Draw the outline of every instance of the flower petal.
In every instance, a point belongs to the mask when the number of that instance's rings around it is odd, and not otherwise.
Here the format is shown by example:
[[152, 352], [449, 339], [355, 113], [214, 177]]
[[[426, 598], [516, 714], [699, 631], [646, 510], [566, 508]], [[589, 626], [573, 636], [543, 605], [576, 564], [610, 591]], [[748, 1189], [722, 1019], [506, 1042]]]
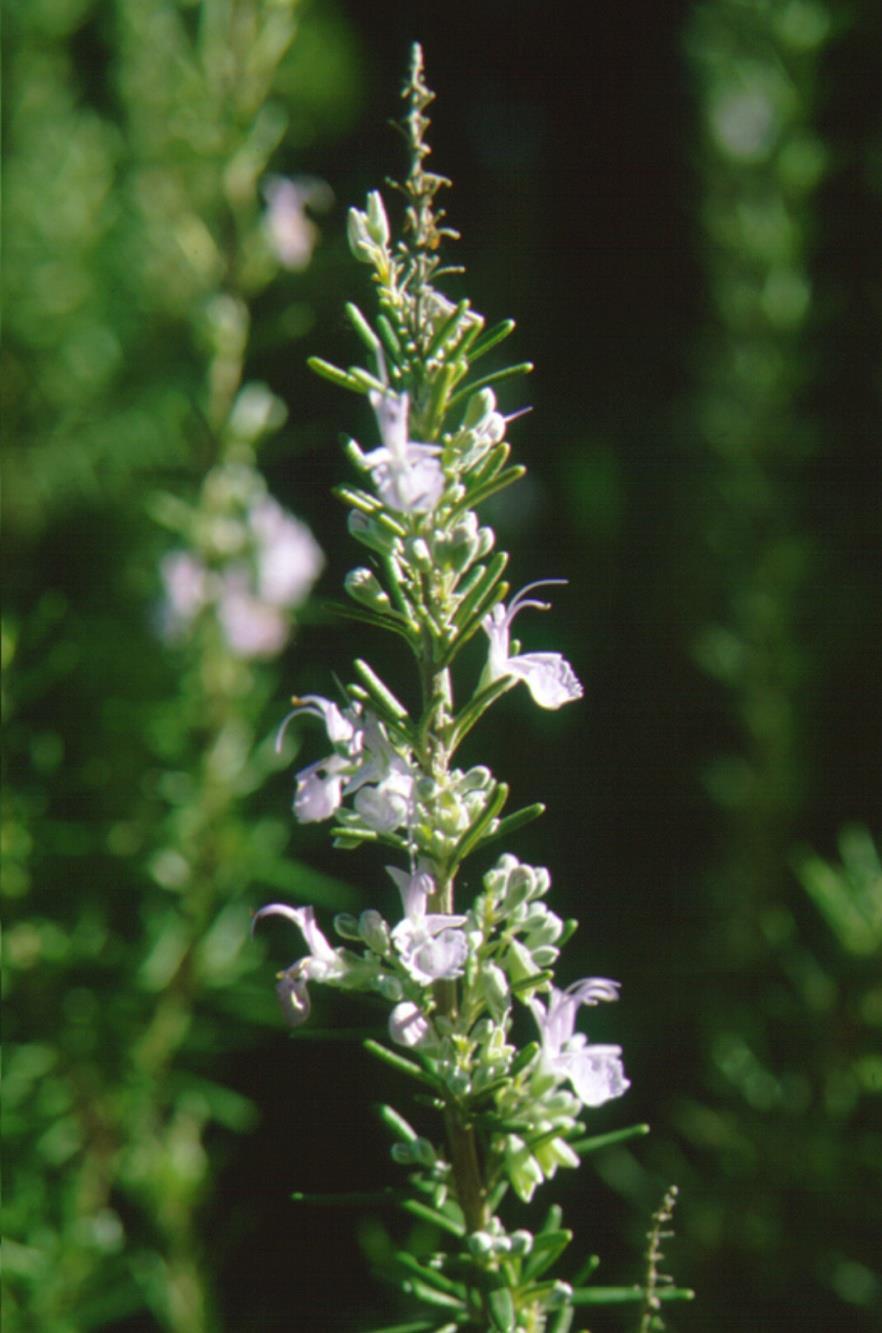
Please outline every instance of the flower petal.
[[534, 700], [540, 707], [551, 710], [557, 710], [566, 703], [582, 697], [583, 688], [568, 661], [559, 653], [536, 652], [515, 656], [507, 659], [504, 665], [504, 671], [518, 677], [526, 683]]

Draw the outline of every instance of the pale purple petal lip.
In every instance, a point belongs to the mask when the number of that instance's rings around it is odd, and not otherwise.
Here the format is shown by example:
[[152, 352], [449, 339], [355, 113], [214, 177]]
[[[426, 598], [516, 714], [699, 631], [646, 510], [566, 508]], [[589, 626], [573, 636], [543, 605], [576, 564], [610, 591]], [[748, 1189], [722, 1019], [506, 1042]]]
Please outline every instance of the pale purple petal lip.
[[583, 1004], [593, 1005], [601, 1001], [615, 1001], [618, 997], [618, 983], [605, 978], [592, 977], [575, 982], [564, 991], [552, 987], [547, 1007], [535, 998], [528, 1001], [539, 1029], [544, 1066], [560, 1078], [568, 1080], [584, 1105], [595, 1107], [623, 1094], [630, 1085], [625, 1075], [621, 1060], [621, 1047], [605, 1045], [590, 1045], [584, 1033], [575, 1033], [575, 1024], [578, 1011]]
[[525, 682], [535, 703], [546, 709], [555, 710], [583, 695], [583, 689], [569, 662], [560, 653], [538, 652], [512, 655], [510, 651], [510, 631], [512, 622], [523, 609], [549, 610], [550, 604], [529, 596], [534, 589], [545, 586], [565, 584], [565, 579], [545, 579], [528, 584], [515, 595], [509, 605], [497, 604], [482, 621], [482, 627], [489, 638], [489, 653], [485, 679], [491, 682], [508, 676]]

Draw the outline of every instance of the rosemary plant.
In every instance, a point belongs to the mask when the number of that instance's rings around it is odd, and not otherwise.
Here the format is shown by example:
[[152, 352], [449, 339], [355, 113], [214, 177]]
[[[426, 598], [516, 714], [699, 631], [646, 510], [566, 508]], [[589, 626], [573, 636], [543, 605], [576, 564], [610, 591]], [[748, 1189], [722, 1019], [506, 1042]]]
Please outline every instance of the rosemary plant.
[[[421, 49], [415, 45], [404, 93], [409, 170], [403, 183], [404, 239], [394, 244], [381, 194], [348, 215], [353, 255], [371, 269], [378, 309], [372, 322], [353, 304], [346, 308], [370, 365], [343, 370], [314, 358], [312, 369], [338, 385], [369, 398], [381, 443], [367, 452], [351, 440], [347, 452], [360, 480], [336, 488], [349, 510], [349, 531], [370, 556], [345, 579], [355, 618], [396, 635], [414, 659], [419, 705], [408, 709], [364, 659], [354, 661], [355, 679], [337, 703], [316, 695], [295, 699], [290, 719], [317, 718], [326, 732], [331, 752], [299, 772], [293, 806], [299, 822], [333, 820], [333, 843], [347, 850], [369, 842], [387, 848], [403, 911], [394, 924], [372, 909], [334, 919], [341, 946], [330, 944], [312, 907], [269, 903], [254, 918], [284, 917], [298, 928], [308, 952], [279, 975], [277, 990], [286, 1018], [295, 1026], [308, 1020], [311, 982], [380, 995], [388, 1004], [388, 1043], [365, 1042], [438, 1116], [437, 1134], [425, 1138], [391, 1105], [382, 1110], [404, 1178], [396, 1193], [404, 1210], [436, 1225], [448, 1248], [428, 1254], [398, 1253], [394, 1276], [423, 1309], [407, 1329], [568, 1330], [579, 1306], [644, 1302], [643, 1288], [588, 1285], [592, 1261], [568, 1281], [555, 1276], [555, 1265], [572, 1238], [556, 1205], [534, 1231], [506, 1223], [506, 1196], [529, 1202], [545, 1182], [598, 1147], [645, 1133], [642, 1125], [589, 1137], [582, 1116], [628, 1089], [619, 1046], [593, 1044], [576, 1028], [581, 1009], [617, 999], [618, 983], [594, 976], [558, 987], [554, 970], [561, 947], [573, 930], [547, 904], [550, 874], [503, 850], [471, 902], [458, 901], [456, 885], [467, 858], [502, 842], [544, 810], [537, 804], [505, 814], [509, 790], [486, 766], [457, 767], [459, 748], [486, 712], [507, 692], [523, 684], [539, 708], [557, 709], [580, 698], [583, 689], [569, 663], [557, 652], [522, 652], [511, 636], [519, 612], [550, 609], [536, 591], [560, 580], [544, 579], [509, 597], [506, 555], [479, 516], [480, 505], [523, 477], [524, 468], [513, 464], [493, 386], [532, 369], [526, 362], [482, 375], [474, 369], [514, 328], [512, 320], [489, 326], [466, 299], [454, 304], [437, 286], [446, 273], [441, 244], [455, 238], [437, 198], [449, 181], [427, 169], [430, 91], [425, 83]], [[486, 639], [486, 663], [478, 681], [461, 680], [460, 655], [469, 641]], [[512, 1027], [519, 1008], [529, 1014], [534, 1038], [519, 1048]], [[657, 1287], [651, 1301], [689, 1295], [670, 1287]]]

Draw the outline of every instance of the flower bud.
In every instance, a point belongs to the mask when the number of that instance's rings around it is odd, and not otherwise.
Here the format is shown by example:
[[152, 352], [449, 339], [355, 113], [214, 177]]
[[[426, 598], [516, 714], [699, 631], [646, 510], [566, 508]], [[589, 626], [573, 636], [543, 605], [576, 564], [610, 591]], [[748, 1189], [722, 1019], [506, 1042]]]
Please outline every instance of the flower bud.
[[349, 572], [346, 576], [344, 583], [345, 589], [353, 600], [374, 611], [385, 612], [391, 609], [390, 599], [377, 578], [371, 571], [363, 567], [359, 567]]
[[538, 920], [534, 918], [531, 911], [525, 924], [529, 932], [525, 942], [528, 948], [534, 949], [538, 947], [555, 943], [559, 940], [564, 928], [563, 921], [554, 913], [546, 909]]
[[351, 535], [362, 544], [382, 555], [387, 556], [393, 551], [399, 539], [386, 528], [367, 515], [358, 510], [351, 510], [347, 519], [348, 529]]
[[358, 920], [352, 914], [346, 913], [339, 913], [334, 918], [334, 927], [338, 935], [348, 940], [357, 941], [361, 939]]
[[369, 235], [376, 244], [383, 248], [388, 245], [390, 237], [389, 225], [382, 197], [378, 191], [372, 191], [368, 194], [367, 203], [366, 224]]
[[480, 979], [484, 995], [489, 1007], [495, 1018], [501, 1019], [507, 1010], [510, 1002], [510, 994], [507, 977], [500, 967], [493, 963], [486, 963], [481, 967]]
[[412, 561], [421, 569], [428, 571], [433, 568], [434, 562], [428, 545], [422, 537], [418, 537], [411, 540], [406, 544], [408, 553]]
[[505, 911], [510, 912], [531, 898], [534, 887], [534, 877], [532, 867], [519, 865], [507, 875], [505, 894], [503, 904]]
[[354, 208], [349, 209], [347, 220], [347, 236], [350, 249], [354, 257], [361, 262], [370, 263], [374, 262], [376, 247], [371, 239], [366, 214]]
[[520, 1229], [511, 1234], [510, 1238], [511, 1242], [511, 1250], [512, 1254], [518, 1257], [524, 1257], [532, 1251], [534, 1240], [532, 1233], [525, 1229]]
[[402, 1000], [403, 990], [400, 980], [396, 977], [389, 975], [381, 975], [372, 982], [374, 987], [383, 998], [393, 1003]]
[[560, 1280], [556, 1280], [550, 1293], [546, 1298], [546, 1301], [549, 1309], [558, 1309], [568, 1304], [572, 1298], [573, 1294], [573, 1289], [570, 1283]]
[[367, 909], [361, 913], [358, 923], [359, 936], [373, 952], [384, 956], [388, 951], [390, 946], [390, 935], [388, 926], [379, 912], [373, 909]]
[[491, 1253], [494, 1248], [494, 1238], [485, 1231], [478, 1231], [469, 1235], [467, 1239], [467, 1244], [470, 1251], [475, 1257], [483, 1257]]
[[507, 1136], [505, 1163], [509, 1178], [515, 1191], [522, 1200], [528, 1203], [531, 1199], [536, 1188], [543, 1180], [543, 1174], [539, 1165], [524, 1141], [520, 1136], [512, 1134]]

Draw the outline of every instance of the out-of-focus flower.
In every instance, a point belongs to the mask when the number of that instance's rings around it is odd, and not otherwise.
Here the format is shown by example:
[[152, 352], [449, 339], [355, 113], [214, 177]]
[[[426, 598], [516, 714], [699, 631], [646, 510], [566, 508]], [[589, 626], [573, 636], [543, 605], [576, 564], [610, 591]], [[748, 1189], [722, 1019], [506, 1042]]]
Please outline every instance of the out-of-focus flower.
[[282, 266], [293, 271], [302, 271], [308, 266], [321, 233], [306, 211], [308, 207], [327, 210], [333, 202], [333, 193], [326, 182], [311, 177], [289, 178], [271, 175], [264, 184], [263, 189], [267, 204], [264, 225], [273, 252]]
[[161, 560], [160, 571], [165, 595], [161, 613], [160, 628], [164, 637], [172, 641], [181, 637], [206, 603], [208, 593], [207, 586], [208, 580], [206, 568], [197, 558], [188, 552], [180, 550], [170, 552]]
[[286, 511], [271, 496], [266, 496], [250, 509], [248, 516], [248, 528], [255, 538], [257, 558], [257, 594], [260, 599], [279, 607], [290, 608], [297, 607], [305, 601], [324, 566], [324, 556], [307, 525]]
[[561, 654], [544, 652], [509, 655], [510, 627], [518, 613], [528, 607], [547, 611], [551, 605], [525, 596], [535, 588], [565, 580], [541, 580], [528, 585], [513, 598], [507, 609], [503, 604], [496, 605], [481, 623], [490, 643], [485, 677], [488, 684], [506, 676], [516, 677], [526, 684], [535, 702], [545, 709], [556, 710], [566, 703], [582, 697], [583, 689], [571, 666]]
[[607, 1045], [588, 1045], [586, 1034], [574, 1032], [579, 1007], [618, 999], [618, 983], [602, 978], [588, 978], [573, 984], [564, 991], [552, 988], [547, 1008], [536, 997], [528, 1001], [540, 1032], [542, 1065], [550, 1073], [562, 1079], [568, 1079], [580, 1100], [588, 1107], [597, 1107], [623, 1094], [631, 1084], [624, 1076], [620, 1047]]
[[211, 569], [189, 551], [173, 551], [163, 559], [160, 569], [165, 595], [160, 617], [161, 633], [171, 641], [182, 639], [202, 610], [212, 605], [228, 646], [235, 656], [245, 659], [272, 658], [283, 649], [291, 631], [290, 611], [303, 604], [324, 565], [324, 555], [306, 525], [283, 509], [273, 498], [265, 494], [248, 506], [243, 519], [219, 517], [211, 528], [215, 547], [222, 546], [219, 535], [229, 530], [229, 545], [233, 553], [222, 567]]

